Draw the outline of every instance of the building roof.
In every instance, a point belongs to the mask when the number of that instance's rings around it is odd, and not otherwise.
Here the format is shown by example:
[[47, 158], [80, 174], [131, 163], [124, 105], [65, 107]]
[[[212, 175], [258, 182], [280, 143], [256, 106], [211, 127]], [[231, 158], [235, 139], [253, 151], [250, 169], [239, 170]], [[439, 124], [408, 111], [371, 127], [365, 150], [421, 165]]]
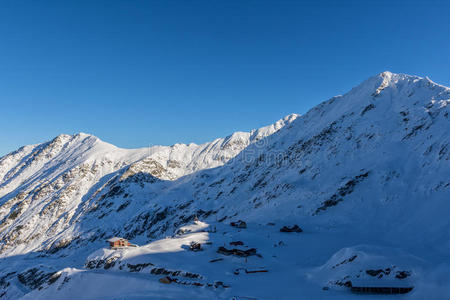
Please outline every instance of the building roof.
[[377, 279], [367, 278], [365, 279], [355, 279], [351, 280], [353, 288], [354, 287], [406, 287], [412, 287], [414, 286], [410, 280], [406, 279], [402, 280], [398, 279]]
[[109, 239], [108, 238], [107, 242], [114, 242], [122, 240], [126, 240], [126, 239], [118, 237], [113, 237]]

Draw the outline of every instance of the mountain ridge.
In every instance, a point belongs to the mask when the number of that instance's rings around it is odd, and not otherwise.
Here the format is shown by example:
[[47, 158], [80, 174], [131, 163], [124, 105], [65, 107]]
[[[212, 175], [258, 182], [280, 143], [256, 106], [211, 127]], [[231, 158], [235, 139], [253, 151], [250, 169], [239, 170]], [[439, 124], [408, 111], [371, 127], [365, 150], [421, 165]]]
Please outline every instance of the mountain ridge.
[[[201, 169], [220, 166], [249, 144], [266, 135], [271, 134], [295, 119], [296, 115], [290, 115], [276, 123], [248, 133], [239, 132], [224, 138], [200, 145], [177, 144], [172, 146], [159, 146], [137, 149], [122, 149], [102, 141], [98, 138], [89, 134], [60, 135], [48, 142], [33, 146], [26, 146], [15, 152], [0, 158], [0, 216], [2, 220], [0, 228], [3, 239], [0, 251], [5, 251], [9, 241], [25, 243], [16, 237], [17, 228], [25, 229], [30, 226], [22, 225], [28, 218], [27, 213], [33, 215], [38, 211], [40, 216], [47, 215], [52, 219], [48, 224], [50, 230], [61, 216], [65, 215], [64, 224], [70, 224], [78, 205], [82, 204], [82, 199], [94, 183], [100, 184], [101, 178], [108, 178], [109, 174], [121, 173], [120, 181], [145, 172], [145, 178], [156, 176], [164, 180], [172, 180]], [[35, 236], [31, 227], [29, 236]]]

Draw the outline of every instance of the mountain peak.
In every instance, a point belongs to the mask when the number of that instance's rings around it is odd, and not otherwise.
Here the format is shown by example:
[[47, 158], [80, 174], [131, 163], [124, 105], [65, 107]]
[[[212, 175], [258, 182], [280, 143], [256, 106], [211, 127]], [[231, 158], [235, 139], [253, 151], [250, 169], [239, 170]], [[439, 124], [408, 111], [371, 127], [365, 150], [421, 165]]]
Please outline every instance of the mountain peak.
[[413, 89], [420, 88], [441, 87], [447, 89], [449, 89], [433, 82], [427, 77], [421, 77], [412, 75], [397, 73], [393, 73], [389, 71], [385, 71], [369, 78], [351, 90], [347, 95], [358, 96], [355, 98], [364, 98], [369, 96], [374, 97], [379, 97], [383, 90], [389, 89], [393, 92], [399, 92], [403, 91], [409, 93], [411, 93]]
[[70, 134], [66, 134], [64, 133], [60, 134], [51, 140], [51, 142], [60, 142], [65, 143], [76, 139], [81, 140], [87, 140], [85, 139], [94, 140], [100, 140], [99, 138], [91, 134], [84, 133], [82, 132], [78, 132], [80, 133]]
[[380, 73], [376, 76], [379, 76], [384, 78], [388, 77], [392, 77], [394, 75], [399, 75], [394, 73], [393, 73], [389, 71], [385, 71]]

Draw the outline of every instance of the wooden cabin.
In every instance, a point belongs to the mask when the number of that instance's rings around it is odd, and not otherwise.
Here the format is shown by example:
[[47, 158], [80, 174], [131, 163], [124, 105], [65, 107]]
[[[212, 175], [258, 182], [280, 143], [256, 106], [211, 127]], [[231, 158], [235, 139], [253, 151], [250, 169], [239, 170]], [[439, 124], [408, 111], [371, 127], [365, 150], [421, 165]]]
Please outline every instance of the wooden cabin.
[[109, 242], [111, 248], [126, 247], [132, 246], [131, 245], [131, 243], [127, 240], [123, 238], [117, 237], [113, 237], [107, 240], [107, 242]]

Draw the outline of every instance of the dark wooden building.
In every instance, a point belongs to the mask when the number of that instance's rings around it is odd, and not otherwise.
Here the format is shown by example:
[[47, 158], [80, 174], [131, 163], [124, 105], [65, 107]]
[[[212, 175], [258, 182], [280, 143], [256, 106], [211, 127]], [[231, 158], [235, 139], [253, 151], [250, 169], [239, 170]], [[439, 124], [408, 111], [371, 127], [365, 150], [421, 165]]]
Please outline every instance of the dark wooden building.
[[377, 280], [379, 281], [371, 280], [357, 280], [359, 281], [354, 281], [350, 283], [350, 288], [353, 293], [366, 294], [405, 294], [413, 290], [413, 286], [410, 281], [388, 280]]

